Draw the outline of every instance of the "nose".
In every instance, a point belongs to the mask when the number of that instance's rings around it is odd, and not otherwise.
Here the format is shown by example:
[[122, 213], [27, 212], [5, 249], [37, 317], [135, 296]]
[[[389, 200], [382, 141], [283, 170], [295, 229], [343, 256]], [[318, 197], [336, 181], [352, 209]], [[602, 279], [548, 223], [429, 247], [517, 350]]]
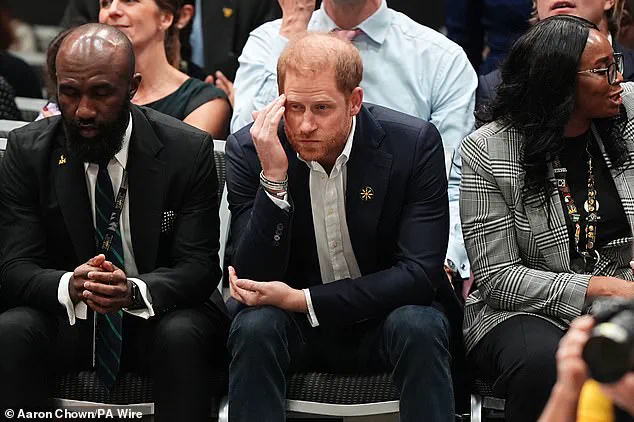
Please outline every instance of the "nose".
[[616, 74], [616, 78], [614, 84], [615, 85], [620, 85], [624, 80], [622, 73], [617, 70]]
[[86, 96], [82, 96], [79, 102], [78, 106], [76, 110], [75, 115], [78, 121], [87, 121], [96, 119], [97, 112], [90, 99]]
[[101, 8], [105, 10], [109, 18], [118, 17], [122, 15], [121, 5], [119, 0], [113, 0], [108, 4], [107, 4]]
[[300, 132], [306, 134], [314, 132], [318, 128], [316, 123], [315, 118], [311, 110], [308, 107], [303, 114], [299, 129], [300, 129]]

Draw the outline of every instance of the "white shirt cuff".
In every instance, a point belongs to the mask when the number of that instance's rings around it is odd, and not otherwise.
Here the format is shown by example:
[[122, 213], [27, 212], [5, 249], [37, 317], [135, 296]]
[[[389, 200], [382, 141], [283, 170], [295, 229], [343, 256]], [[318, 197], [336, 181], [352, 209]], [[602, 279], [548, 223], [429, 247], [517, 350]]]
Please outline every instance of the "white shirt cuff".
[[319, 323], [316, 316], [315, 311], [313, 307], [311, 296], [309, 289], [305, 288], [307, 289], [303, 289], [303, 290], [307, 304], [308, 309], [308, 313], [307, 316], [311, 327], [315, 327], [319, 326]]
[[128, 278], [129, 281], [137, 285], [142, 298], [144, 303], [146, 307], [139, 309], [129, 310], [125, 308], [123, 310], [130, 314], [144, 319], [148, 319], [155, 315], [152, 305], [152, 301], [150, 293], [145, 282], [140, 279], [136, 278]]
[[265, 191], [265, 192], [269, 198], [273, 201], [273, 203], [281, 209], [285, 211], [289, 211], [291, 209], [291, 205], [288, 201], [288, 193], [285, 194], [283, 198], [279, 198], [272, 195]]
[[85, 302], [81, 301], [74, 306], [69, 293], [69, 283], [73, 273], [71, 272], [66, 272], [60, 279], [58, 287], [58, 302], [65, 307], [70, 325], [74, 325], [77, 319], [87, 319], [87, 306]]

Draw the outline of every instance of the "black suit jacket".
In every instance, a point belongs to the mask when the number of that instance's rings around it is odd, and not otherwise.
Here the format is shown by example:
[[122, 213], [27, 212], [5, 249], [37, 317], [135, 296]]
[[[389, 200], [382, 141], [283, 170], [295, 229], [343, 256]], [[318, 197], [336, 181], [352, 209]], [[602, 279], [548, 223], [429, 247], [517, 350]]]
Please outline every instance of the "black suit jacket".
[[[482, 105], [489, 105], [495, 98], [497, 87], [501, 84], [502, 80], [500, 68], [485, 75], [479, 76], [479, 84], [476, 93], [476, 110]], [[615, 40], [613, 42], [613, 51], [623, 54], [624, 64], [624, 70], [623, 77], [624, 81], [634, 81], [634, 50], [624, 47]]]
[[[230, 80], [234, 80], [238, 65], [238, 59], [251, 31], [268, 21], [280, 18], [282, 14], [277, 0], [202, 0], [202, 10], [194, 13], [202, 13], [203, 44], [205, 60], [205, 73], [210, 74], [220, 69]], [[70, 0], [61, 23], [63, 27], [98, 21], [99, 7], [99, 0]]]
[[[210, 304], [226, 315], [222, 299], [216, 288], [221, 276], [218, 255], [219, 244], [218, 185], [213, 156], [213, 143], [208, 135], [177, 120], [147, 108], [132, 106], [133, 133], [130, 142], [127, 168], [129, 173], [129, 213], [133, 251], [140, 278], [146, 283], [151, 294], [154, 311], [158, 315], [174, 308], [195, 306], [205, 303], [211, 295]], [[57, 301], [57, 287], [63, 274], [74, 269], [96, 254], [92, 218], [83, 163], [75, 161], [66, 153], [64, 133], [60, 116], [36, 122], [10, 132], [5, 156], [0, 167], [0, 297], [9, 306], [25, 305], [64, 315], [66, 310]], [[161, 226], [166, 211], [172, 211], [177, 215], [172, 231]]]
[[[227, 168], [228, 196], [232, 217], [232, 234], [235, 240], [234, 263], [239, 276], [259, 280], [282, 280], [296, 288], [309, 288], [314, 308], [321, 325], [342, 325], [386, 316], [389, 312], [401, 306], [410, 304], [431, 305], [436, 298], [449, 312], [454, 327], [460, 332], [461, 314], [457, 300], [443, 271], [443, 266], [448, 240], [448, 204], [443, 149], [439, 133], [433, 125], [413, 117], [374, 105], [363, 106], [358, 116], [350, 159], [347, 164], [346, 217], [352, 245], [362, 277], [322, 284], [312, 217], [309, 186], [309, 169], [292, 151], [281, 124], [278, 134], [288, 156], [289, 197], [293, 208], [289, 213], [276, 206], [259, 186], [260, 164], [247, 126], [227, 139]], [[364, 187], [371, 187], [375, 193], [372, 200], [362, 201], [360, 193]]]

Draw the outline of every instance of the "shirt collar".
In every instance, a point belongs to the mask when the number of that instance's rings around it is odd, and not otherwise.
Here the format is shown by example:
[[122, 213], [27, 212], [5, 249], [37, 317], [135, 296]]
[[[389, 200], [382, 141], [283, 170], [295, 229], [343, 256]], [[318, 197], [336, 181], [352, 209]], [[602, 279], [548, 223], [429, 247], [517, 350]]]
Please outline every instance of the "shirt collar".
[[[355, 132], [356, 128], [356, 116], [353, 116], [352, 121], [351, 127], [346, 143], [342, 152], [335, 162], [334, 168], [338, 168], [345, 165], [349, 159], [352, 147]], [[298, 159], [305, 163], [310, 169], [314, 170], [323, 168], [319, 163], [312, 161], [307, 161], [303, 159], [297, 154]]]
[[[386, 0], [382, 0], [381, 4], [378, 10], [359, 25], [356, 27], [361, 30], [371, 39], [378, 44], [382, 44], [384, 42], [391, 24], [391, 16], [390, 11], [387, 6]], [[320, 10], [321, 17], [322, 21], [318, 23], [319, 29], [328, 32], [332, 31], [339, 28], [327, 13], [323, 1]]]

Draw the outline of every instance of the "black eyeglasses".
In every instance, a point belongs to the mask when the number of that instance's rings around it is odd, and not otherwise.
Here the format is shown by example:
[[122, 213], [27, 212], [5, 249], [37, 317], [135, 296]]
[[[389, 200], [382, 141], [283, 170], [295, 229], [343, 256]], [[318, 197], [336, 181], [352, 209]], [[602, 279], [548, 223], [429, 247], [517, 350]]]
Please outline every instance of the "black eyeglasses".
[[609, 65], [605, 68], [600, 68], [584, 70], [579, 71], [576, 73], [586, 73], [607, 74], [607, 80], [610, 85], [614, 85], [616, 82], [618, 77], [617, 73], [623, 74], [624, 63], [623, 59], [623, 55], [620, 53], [614, 53], [614, 62]]

